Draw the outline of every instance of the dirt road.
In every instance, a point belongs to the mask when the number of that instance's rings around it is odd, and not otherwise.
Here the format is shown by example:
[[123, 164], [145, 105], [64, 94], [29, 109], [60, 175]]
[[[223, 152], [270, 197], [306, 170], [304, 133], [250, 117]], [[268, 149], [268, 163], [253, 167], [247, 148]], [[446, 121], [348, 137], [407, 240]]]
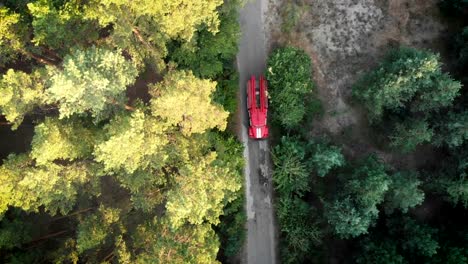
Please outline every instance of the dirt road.
[[246, 83], [251, 74], [258, 76], [264, 73], [265, 69], [267, 52], [266, 45], [266, 31], [264, 27], [264, 13], [267, 7], [267, 0], [250, 0], [240, 12], [240, 20], [242, 35], [239, 50], [237, 57], [237, 64], [239, 73], [240, 87], [242, 130], [242, 140], [245, 147], [244, 154], [246, 161], [245, 173], [246, 195], [246, 206], [248, 221], [248, 234], [247, 238], [246, 255], [243, 261], [250, 264], [268, 264], [277, 263], [275, 226], [272, 199], [272, 188], [269, 149], [269, 144], [267, 140], [258, 141], [249, 139], [247, 133], [248, 117], [246, 105]]

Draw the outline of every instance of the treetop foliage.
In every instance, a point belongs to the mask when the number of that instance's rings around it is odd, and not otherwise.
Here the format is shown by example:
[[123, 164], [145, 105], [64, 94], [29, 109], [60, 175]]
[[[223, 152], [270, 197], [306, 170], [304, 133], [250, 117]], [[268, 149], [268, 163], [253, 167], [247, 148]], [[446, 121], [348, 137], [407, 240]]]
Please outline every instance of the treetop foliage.
[[273, 111], [273, 118], [281, 125], [289, 129], [297, 127], [303, 119], [306, 112], [304, 97], [311, 92], [313, 88], [312, 77], [312, 66], [310, 58], [303, 50], [292, 47], [280, 48], [273, 52], [268, 59], [266, 76], [269, 86], [269, 97]]
[[343, 238], [357, 237], [362, 234], [366, 234], [369, 227], [373, 225], [378, 216], [378, 211], [377, 206], [384, 201], [385, 194], [389, 189], [392, 181], [386, 172], [385, 167], [375, 156], [371, 156], [361, 161], [351, 174], [349, 178], [344, 178], [343, 190], [340, 193], [331, 203], [326, 203], [326, 207], [325, 212], [328, 223], [332, 225], [336, 234]]
[[208, 80], [197, 79], [191, 72], [181, 71], [175, 71], [167, 74], [162, 82], [155, 84], [150, 91], [153, 96], [151, 103], [152, 115], [163, 117], [170, 125], [177, 125], [184, 135], [188, 136], [194, 133], [202, 133], [211, 128], [217, 128], [222, 131], [226, 128], [228, 113], [220, 106], [212, 102], [212, 95], [216, 88], [216, 82]]
[[123, 104], [125, 99], [124, 94], [126, 87], [134, 82], [138, 73], [134, 65], [119, 54], [121, 51], [112, 51], [93, 47], [86, 50], [75, 50], [64, 58], [63, 66], [63, 70], [55, 69], [51, 69], [50, 85], [47, 90], [47, 95], [49, 103], [59, 103], [60, 114], [60, 118], [68, 117], [74, 114], [84, 114], [89, 112], [95, 119], [101, 119], [108, 116], [110, 108], [118, 104]]
[[420, 188], [422, 184], [422, 181], [418, 179], [419, 173], [412, 171], [401, 171], [403, 172], [398, 172], [392, 175], [392, 183], [390, 187], [390, 190], [387, 194], [386, 200], [386, 204], [385, 208], [388, 213], [392, 213], [396, 209], [400, 209], [404, 214], [411, 208], [421, 204], [424, 200], [425, 194]]
[[273, 172], [273, 180], [275, 184], [275, 187], [282, 196], [297, 195], [301, 197], [305, 192], [310, 191], [310, 167], [306, 160], [306, 149], [303, 143], [298, 138], [282, 136], [281, 143], [273, 149], [272, 155], [275, 168]]
[[448, 74], [442, 72], [439, 55], [424, 51], [408, 48], [401, 48], [389, 52], [387, 56], [380, 65], [378, 69], [367, 74], [353, 87], [353, 95], [364, 104], [368, 111], [370, 120], [379, 122], [383, 118], [385, 111], [391, 111], [395, 112], [405, 109], [412, 112], [417, 112], [436, 111], [441, 108], [451, 105], [455, 97], [458, 96], [461, 85], [458, 81], [454, 81]]
[[46, 0], [39, 0], [27, 4], [29, 12], [32, 17], [32, 25], [34, 36], [31, 41], [35, 46], [46, 46], [54, 50], [68, 52], [68, 48], [81, 44], [92, 43], [98, 39], [95, 22], [88, 20], [83, 17], [83, 8], [80, 4], [80, 1], [65, 1], [64, 5], [59, 8], [55, 6], [54, 1]]
[[34, 136], [31, 145], [32, 145], [31, 156], [36, 162], [36, 164], [43, 165], [47, 164], [56, 160], [67, 160], [72, 161], [78, 158], [82, 159], [91, 158], [91, 156], [97, 135], [96, 134], [96, 130], [86, 128], [84, 123], [79, 120], [62, 120], [46, 117], [43, 123], [36, 126]]
[[38, 71], [33, 72], [31, 75], [24, 72], [11, 69], [9, 69], [2, 77], [0, 81], [0, 92], [2, 95], [0, 98], [0, 110], [5, 116], [7, 120], [13, 124], [12, 129], [15, 130], [22, 122], [26, 114], [31, 113], [35, 107], [41, 106], [45, 102], [44, 89], [44, 82], [42, 79], [42, 74]]
[[[96, 145], [94, 152], [95, 160], [104, 164], [106, 170], [111, 171], [118, 172], [122, 170], [128, 173], [132, 173], [139, 169], [145, 169], [149, 166], [156, 168], [160, 168], [164, 163], [167, 157], [163, 150], [168, 141], [165, 134], [166, 126], [152, 116], [146, 114], [141, 110], [138, 109], [130, 115], [123, 112], [114, 116], [105, 127], [106, 139]], [[147, 143], [152, 141], [152, 145]]]

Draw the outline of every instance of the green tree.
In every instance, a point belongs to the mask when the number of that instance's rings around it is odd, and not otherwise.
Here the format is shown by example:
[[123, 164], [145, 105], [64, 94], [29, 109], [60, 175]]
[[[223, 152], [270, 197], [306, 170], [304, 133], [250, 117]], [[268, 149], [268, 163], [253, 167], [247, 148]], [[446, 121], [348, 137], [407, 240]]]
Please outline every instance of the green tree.
[[2, 6], [0, 9], [0, 66], [2, 66], [9, 62], [10, 62], [17, 58], [19, 54], [19, 50], [23, 50], [23, 42], [24, 26], [20, 22], [21, 18], [19, 14], [11, 12], [9, 9]]
[[48, 65], [56, 65], [60, 63], [60, 58], [57, 57], [54, 52], [49, 50], [47, 51], [40, 47], [34, 46], [31, 42], [31, 29], [28, 23], [29, 14], [25, 14], [21, 15], [12, 11], [7, 8], [2, 6], [0, 10], [0, 66], [4, 66], [5, 64], [13, 62], [22, 55], [26, 59], [33, 59], [40, 63]]
[[303, 119], [306, 113], [306, 110], [304, 97], [311, 92], [313, 87], [312, 78], [312, 67], [310, 58], [305, 52], [299, 49], [291, 47], [277, 49], [269, 58], [267, 64], [267, 69], [266, 76], [269, 83], [269, 96], [271, 103], [274, 119], [280, 124], [289, 129], [296, 128]]
[[305, 260], [313, 246], [321, 243], [323, 234], [316, 220], [311, 217], [313, 215], [312, 208], [304, 201], [297, 197], [281, 196], [277, 206], [277, 213], [281, 230], [284, 237], [283, 244], [281, 247], [281, 258], [283, 263], [298, 263]]
[[98, 21], [102, 28], [108, 28], [112, 25], [112, 30], [110, 34], [110, 44], [114, 46], [125, 50], [131, 55], [133, 59], [139, 66], [143, 66], [145, 61], [153, 61], [161, 71], [164, 67], [164, 63], [163, 59], [167, 54], [166, 43], [171, 39], [179, 39], [186, 42], [191, 41], [197, 29], [204, 25], [210, 32], [215, 33], [218, 31], [219, 21], [217, 9], [223, 2], [220, 0], [204, 0], [195, 2], [188, 0], [165, 0], [156, 2], [148, 0], [129, 1], [117, 0], [100, 1], [94, 0], [88, 2], [85, 11], [85, 17], [89, 19], [94, 19]]
[[369, 226], [373, 225], [378, 216], [379, 211], [377, 207], [384, 199], [384, 197], [391, 184], [391, 180], [386, 173], [384, 165], [374, 156], [370, 156], [359, 164], [353, 171], [349, 178], [344, 179], [343, 190], [333, 202], [326, 204], [325, 213], [328, 223], [332, 225], [334, 232], [343, 238], [356, 237], [362, 234], [366, 234]]
[[408, 119], [408, 120], [402, 123], [397, 123], [393, 132], [390, 138], [391, 142], [390, 145], [395, 148], [400, 150], [401, 152], [406, 153], [413, 151], [417, 146], [423, 143], [431, 141], [434, 133], [432, 128], [430, 128], [428, 122], [423, 120]]
[[439, 55], [434, 54], [427, 51], [423, 51], [407, 48], [400, 48], [400, 49], [390, 51], [377, 69], [363, 76], [356, 84], [353, 88], [353, 95], [361, 102], [362, 102], [368, 111], [370, 121], [380, 122], [386, 112], [395, 112], [403, 109], [414, 113], [419, 112], [425, 113], [429, 111], [436, 111], [440, 108], [450, 106], [461, 88], [461, 84], [451, 79], [449, 75], [442, 72]]
[[0, 249], [5, 250], [10, 250], [16, 247], [20, 247], [22, 244], [27, 242], [31, 240], [31, 236], [33, 225], [30, 223], [21, 220], [20, 218], [19, 209], [13, 213], [15, 218], [11, 219], [5, 218], [1, 220], [0, 225]]
[[346, 165], [345, 164], [345, 159], [342, 153], [340, 148], [335, 146], [329, 146], [325, 144], [317, 144], [314, 148], [314, 153], [311, 161], [315, 170], [316, 170], [318, 176], [323, 177], [329, 173], [332, 169]]
[[120, 210], [113, 208], [108, 208], [101, 205], [96, 213], [86, 217], [83, 221], [79, 223], [77, 231], [77, 244], [76, 246], [79, 253], [95, 248], [105, 243], [105, 241], [113, 231], [113, 225], [119, 221], [120, 217]]
[[78, 162], [68, 165], [48, 164], [44, 166], [33, 167], [33, 160], [26, 155], [12, 155], [11, 153], [0, 168], [0, 195], [1, 199], [0, 210], [0, 214], [5, 212], [9, 206], [19, 207], [25, 211], [29, 211], [38, 212], [42, 206], [49, 214], [54, 215], [58, 212], [65, 214], [71, 210], [75, 204], [78, 194], [78, 189], [87, 183], [94, 181], [95, 167], [85, 162]]
[[45, 46], [49, 47], [53, 50], [63, 51], [68, 52], [71, 47], [88, 43], [92, 43], [98, 39], [98, 33], [94, 22], [83, 18], [83, 7], [80, 2], [75, 0], [69, 1], [62, 1], [64, 4], [57, 8], [57, 1], [51, 0], [41, 0], [26, 4], [32, 17], [32, 26], [34, 37], [31, 41], [35, 46]]
[[399, 238], [402, 248], [407, 251], [411, 253], [417, 254], [422, 256], [431, 257], [435, 255], [439, 247], [439, 244], [435, 237], [437, 233], [437, 230], [427, 225], [421, 224], [412, 219], [408, 217], [404, 217], [403, 219], [393, 219], [389, 224], [390, 233], [394, 235]]
[[176, 62], [179, 67], [185, 68], [191, 70], [197, 77], [206, 78], [213, 78], [223, 73], [226, 64], [231, 62], [238, 50], [238, 41], [240, 34], [240, 27], [237, 21], [238, 3], [228, 3], [227, 10], [223, 13], [221, 9], [219, 33], [214, 34], [207, 29], [203, 29], [196, 34], [193, 41], [188, 43], [184, 42], [178, 45], [173, 51], [169, 53], [170, 58]]
[[38, 70], [30, 74], [28, 74], [21, 71], [16, 71], [10, 68], [2, 77], [0, 81], [0, 92], [2, 95], [0, 98], [0, 110], [5, 116], [7, 120], [13, 124], [12, 129], [16, 130], [23, 120], [26, 114], [33, 112], [34, 108], [44, 104], [44, 86], [41, 74]]
[[273, 180], [275, 184], [275, 189], [283, 196], [288, 196], [294, 193], [300, 196], [303, 196], [305, 192], [310, 191], [310, 184], [308, 164], [305, 162], [306, 154], [305, 148], [303, 142], [301, 142], [296, 138], [283, 136], [281, 139], [281, 143], [273, 149], [272, 155], [275, 168], [273, 172]]
[[367, 234], [369, 228], [377, 218], [378, 214], [377, 208], [373, 207], [368, 208], [362, 207], [358, 204], [350, 197], [346, 197], [346, 198], [333, 201], [332, 203], [325, 203], [325, 217], [330, 225], [332, 226], [334, 233], [338, 235], [341, 238], [347, 238], [356, 237], [363, 234]]
[[90, 113], [95, 118], [99, 120], [108, 116], [109, 110], [118, 105], [123, 106], [125, 102], [125, 91], [127, 86], [134, 83], [138, 73], [134, 65], [130, 62], [126, 61], [119, 51], [112, 51], [94, 47], [85, 50], [75, 50], [64, 58], [63, 70], [55, 69], [51, 69], [50, 85], [47, 90], [47, 95], [49, 103], [59, 103], [60, 114], [60, 118], [68, 117], [74, 114], [79, 114]]
[[217, 128], [222, 131], [226, 128], [228, 113], [223, 108], [212, 101], [211, 97], [216, 88], [216, 83], [209, 80], [205, 80], [197, 79], [191, 72], [179, 71], [172, 71], [167, 74], [162, 82], [153, 86], [151, 90], [153, 97], [151, 101], [151, 106], [152, 114], [161, 117], [171, 125], [178, 126], [184, 135], [188, 136], [194, 133], [202, 133], [212, 128]]
[[468, 168], [468, 152], [463, 148], [458, 149], [453, 149], [450, 156], [443, 160], [441, 168], [435, 174], [435, 179], [434, 184], [427, 185], [437, 192], [443, 194], [448, 201], [455, 205], [461, 203], [466, 209], [468, 206], [468, 182], [467, 178]]
[[443, 117], [438, 117], [439, 121], [436, 127], [437, 132], [435, 135], [435, 139], [434, 144], [437, 146], [447, 145], [448, 147], [453, 148], [461, 146], [468, 138], [468, 111], [465, 111], [459, 112], [450, 112]]
[[392, 175], [392, 183], [390, 186], [390, 190], [387, 194], [386, 199], [386, 204], [385, 208], [388, 213], [392, 213], [396, 209], [400, 209], [404, 214], [411, 208], [421, 204], [424, 200], [425, 194], [420, 188], [423, 183], [418, 179], [419, 173], [411, 171], [404, 171], [402, 172], [398, 172]]
[[356, 261], [359, 264], [381, 263], [392, 264], [401, 264], [408, 263], [403, 256], [398, 253], [397, 249], [397, 245], [394, 241], [390, 240], [378, 241], [373, 241], [366, 239], [362, 244], [362, 251], [357, 258]]

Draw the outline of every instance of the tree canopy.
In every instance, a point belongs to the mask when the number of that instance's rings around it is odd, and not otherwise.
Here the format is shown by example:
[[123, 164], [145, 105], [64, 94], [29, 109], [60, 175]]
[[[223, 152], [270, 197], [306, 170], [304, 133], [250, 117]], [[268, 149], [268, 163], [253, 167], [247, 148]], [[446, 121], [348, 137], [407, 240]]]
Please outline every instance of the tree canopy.
[[0, 92], [2, 95], [0, 99], [0, 107], [2, 114], [4, 114], [7, 120], [13, 124], [12, 129], [15, 130], [22, 122], [25, 116], [33, 111], [35, 107], [38, 107], [44, 104], [45, 99], [44, 92], [44, 82], [42, 79], [41, 73], [37, 71], [30, 74], [20, 71], [16, 71], [10, 68], [2, 77], [0, 81]]
[[101, 119], [108, 116], [110, 109], [116, 105], [125, 103], [125, 91], [127, 86], [133, 84], [138, 73], [134, 65], [122, 56], [119, 51], [114, 51], [93, 47], [86, 50], [75, 50], [64, 58], [63, 66], [63, 70], [57, 69], [51, 69], [50, 85], [47, 89], [47, 100], [51, 103], [58, 103], [60, 111], [60, 118], [69, 117], [74, 114], [81, 114], [90, 113], [95, 119]]

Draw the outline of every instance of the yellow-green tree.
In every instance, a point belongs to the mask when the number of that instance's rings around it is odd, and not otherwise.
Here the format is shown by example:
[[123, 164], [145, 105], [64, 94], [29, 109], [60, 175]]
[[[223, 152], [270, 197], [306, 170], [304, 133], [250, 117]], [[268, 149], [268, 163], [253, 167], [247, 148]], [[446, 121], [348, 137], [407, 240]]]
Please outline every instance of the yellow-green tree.
[[11, 154], [4, 162], [0, 169], [0, 194], [1, 198], [0, 211], [2, 215], [8, 208], [8, 206], [18, 207], [25, 211], [30, 211], [37, 212], [42, 205], [46, 211], [53, 215], [59, 212], [65, 214], [71, 210], [75, 204], [77, 197], [79, 187], [93, 180], [94, 174], [93, 167], [84, 162], [78, 162], [67, 165], [60, 165], [51, 163], [44, 166], [34, 166], [32, 159], [26, 155], [15, 155]]
[[0, 109], [3, 115], [5, 115], [6, 119], [13, 124], [12, 129], [15, 130], [22, 122], [26, 114], [30, 113], [36, 107], [41, 106], [44, 102], [44, 84], [40, 72], [36, 71], [30, 74], [20, 71], [16, 71], [10, 68], [2, 77], [0, 81]]
[[155, 219], [139, 226], [134, 237], [135, 243], [134, 243], [138, 253], [134, 263], [190, 263], [196, 264], [209, 263], [219, 263], [216, 259], [219, 246], [219, 242], [210, 224], [206, 223], [195, 225], [185, 225], [177, 229], [172, 229], [166, 218], [159, 219]]
[[212, 101], [211, 97], [216, 88], [216, 82], [196, 78], [191, 72], [181, 71], [172, 71], [166, 75], [163, 81], [153, 86], [151, 90], [152, 97], [151, 104], [152, 115], [163, 117], [169, 124], [178, 126], [184, 135], [190, 135], [194, 133], [202, 133], [212, 128], [217, 128], [222, 131], [226, 128], [228, 113], [221, 106], [216, 104]]
[[193, 157], [192, 161], [179, 169], [179, 174], [175, 176], [175, 187], [167, 193], [167, 212], [171, 225], [176, 228], [181, 226], [186, 222], [193, 224], [201, 224], [206, 221], [212, 224], [218, 224], [220, 215], [222, 214], [225, 203], [230, 201], [232, 194], [239, 190], [241, 185], [234, 176], [232, 177], [233, 172], [229, 171], [229, 168], [216, 167], [211, 165], [216, 158], [216, 153], [211, 153], [204, 157]]
[[76, 159], [90, 158], [92, 153], [96, 138], [97, 130], [90, 129], [85, 127], [85, 123], [78, 119], [62, 120], [55, 118], [46, 117], [46, 119], [40, 124], [35, 127], [35, 131], [32, 143], [31, 157], [35, 159], [36, 163], [43, 165], [58, 160], [65, 160], [72, 161]]
[[115, 51], [93, 47], [85, 50], [76, 50], [65, 57], [62, 69], [50, 69], [50, 85], [47, 90], [47, 95], [49, 103], [59, 103], [60, 118], [68, 117], [74, 114], [81, 114], [90, 113], [94, 118], [99, 119], [107, 117], [111, 109], [116, 106], [124, 106], [126, 98], [125, 93], [127, 86], [134, 82], [138, 73], [134, 65], [123, 57], [119, 51]]
[[87, 18], [98, 20], [100, 25], [105, 28], [112, 25], [112, 30], [109, 41], [111, 45], [117, 46], [128, 51], [139, 65], [143, 65], [144, 61], [149, 59], [160, 68], [164, 68], [164, 63], [162, 59], [167, 55], [166, 42], [172, 39], [179, 39], [183, 41], [190, 41], [198, 28], [204, 24], [211, 32], [217, 32], [219, 24], [217, 8], [224, 2], [221, 0], [201, 0], [197, 1], [187, 0], [161, 0], [157, 1], [145, 0], [130, 1], [120, 0], [109, 0], [101, 1], [95, 0], [89, 2], [85, 10]]
[[137, 110], [130, 115], [124, 112], [115, 116], [105, 128], [106, 139], [97, 145], [94, 153], [96, 161], [103, 163], [107, 171], [113, 172], [123, 171], [130, 174], [139, 169], [145, 169], [150, 166], [154, 168], [161, 168], [165, 161], [166, 155], [163, 150], [168, 141], [165, 134], [166, 127], [157, 119], [144, 113], [142, 110]]

